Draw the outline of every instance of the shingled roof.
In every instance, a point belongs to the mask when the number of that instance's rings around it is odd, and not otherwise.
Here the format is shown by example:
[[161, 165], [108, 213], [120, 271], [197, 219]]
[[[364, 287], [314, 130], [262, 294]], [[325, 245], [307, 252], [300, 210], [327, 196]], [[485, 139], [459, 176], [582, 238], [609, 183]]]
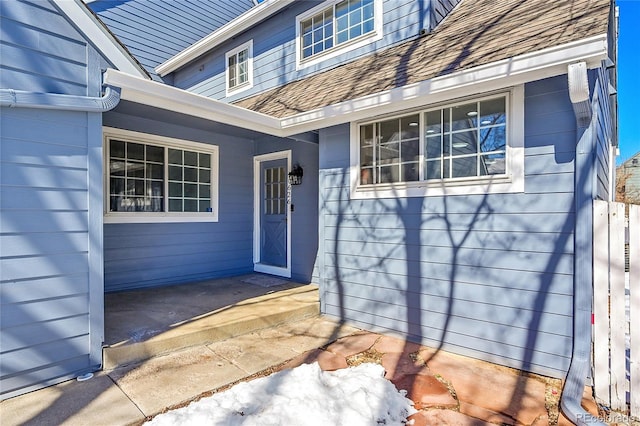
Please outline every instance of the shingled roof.
[[431, 33], [335, 68], [240, 101], [235, 104], [249, 109], [281, 118], [375, 93], [411, 84], [482, 65], [607, 33], [610, 9], [610, 0], [463, 0], [444, 22]]

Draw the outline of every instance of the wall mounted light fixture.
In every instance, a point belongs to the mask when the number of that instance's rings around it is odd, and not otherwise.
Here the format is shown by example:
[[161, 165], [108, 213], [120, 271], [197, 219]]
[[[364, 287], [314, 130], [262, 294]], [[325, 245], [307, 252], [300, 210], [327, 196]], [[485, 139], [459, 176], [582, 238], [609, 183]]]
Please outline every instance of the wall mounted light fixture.
[[303, 171], [302, 167], [298, 164], [295, 164], [292, 169], [288, 174], [288, 177], [290, 185], [299, 185], [302, 183]]

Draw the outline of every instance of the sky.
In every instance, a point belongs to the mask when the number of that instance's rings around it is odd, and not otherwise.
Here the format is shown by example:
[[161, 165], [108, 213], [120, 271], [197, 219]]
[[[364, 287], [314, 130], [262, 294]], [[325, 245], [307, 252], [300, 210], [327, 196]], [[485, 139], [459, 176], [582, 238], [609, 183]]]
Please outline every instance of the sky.
[[404, 426], [408, 416], [416, 412], [412, 401], [406, 398], [406, 392], [398, 391], [390, 380], [384, 379], [384, 368], [378, 364], [366, 363], [332, 372], [321, 370], [317, 362], [282, 371], [248, 382], [242, 382], [224, 391], [202, 399], [185, 407], [161, 414], [144, 425], [151, 426], [184, 426], [188, 425], [235, 426], [295, 425], [320, 426], [343, 424], [353, 426], [374, 426], [382, 424], [389, 426]]
[[629, 158], [640, 151], [640, 118], [634, 116], [636, 110], [640, 105], [640, 81], [634, 81], [640, 71], [640, 0], [616, 0], [620, 15], [619, 22], [618, 59], [618, 91], [619, 113], [619, 136], [620, 154], [617, 159], [618, 164]]

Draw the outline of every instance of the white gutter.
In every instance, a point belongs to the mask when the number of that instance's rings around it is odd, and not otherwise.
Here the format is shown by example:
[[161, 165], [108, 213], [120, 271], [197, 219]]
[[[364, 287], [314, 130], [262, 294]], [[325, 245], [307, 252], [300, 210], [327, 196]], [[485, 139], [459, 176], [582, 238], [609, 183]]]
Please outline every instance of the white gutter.
[[563, 45], [550, 48], [435, 78], [418, 83], [373, 94], [283, 118], [278, 118], [229, 104], [159, 83], [138, 78], [113, 70], [107, 70], [104, 83], [123, 88], [123, 99], [226, 123], [276, 136], [285, 137], [339, 124], [365, 119], [466, 96], [470, 94], [498, 90], [549, 77], [566, 74], [568, 65], [583, 60], [589, 68], [597, 68], [607, 57], [607, 35], [603, 34]]
[[280, 120], [276, 118], [190, 92], [158, 82], [139, 78], [110, 68], [103, 75], [104, 84], [110, 85], [122, 88], [122, 99], [150, 106], [177, 112], [264, 133], [281, 136], [280, 127]]
[[70, 111], [95, 112], [106, 112], [116, 107], [120, 100], [120, 89], [107, 86], [103, 97], [92, 97], [72, 95], [32, 92], [9, 89], [0, 89], [0, 106], [13, 108], [17, 107], [21, 107], [41, 109], [50, 109]]
[[140, 66], [106, 28], [87, 7], [78, 0], [55, 0], [55, 5], [73, 22], [77, 25], [80, 30], [95, 47], [99, 51], [117, 68], [122, 71], [145, 78], [149, 78], [145, 70], [140, 67]]
[[255, 25], [261, 21], [278, 12], [296, 0], [267, 0], [262, 3], [250, 9], [236, 18], [219, 28], [204, 38], [195, 43], [166, 61], [155, 68], [156, 73], [162, 77], [174, 71], [192, 61], [224, 42]]

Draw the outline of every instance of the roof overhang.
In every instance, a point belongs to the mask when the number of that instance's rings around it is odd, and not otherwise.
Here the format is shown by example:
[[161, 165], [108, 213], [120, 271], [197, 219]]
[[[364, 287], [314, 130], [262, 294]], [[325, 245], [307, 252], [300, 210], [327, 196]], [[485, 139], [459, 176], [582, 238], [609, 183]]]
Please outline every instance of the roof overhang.
[[210, 34], [169, 59], [155, 68], [155, 71], [162, 77], [174, 71], [199, 57], [217, 46], [251, 27], [270, 16], [278, 12], [296, 0], [267, 0], [242, 14], [216, 30]]
[[472, 95], [511, 87], [521, 84], [567, 73], [567, 65], [584, 60], [589, 69], [601, 67], [603, 60], [608, 59], [607, 34], [597, 36], [483, 65], [437, 77], [417, 83], [373, 94], [283, 118], [281, 124], [283, 131], [294, 127], [297, 133], [386, 114]]
[[149, 78], [148, 74], [126, 50], [117, 39], [113, 36], [99, 19], [79, 0], [54, 0], [56, 5], [78, 28], [102, 55], [115, 66], [119, 70], [133, 75], [145, 78]]
[[417, 83], [369, 95], [282, 118], [270, 116], [153, 81], [146, 80], [114, 70], [107, 70], [103, 83], [122, 88], [122, 99], [170, 110], [261, 132], [275, 136], [285, 137], [335, 125], [346, 123], [467, 96], [506, 88], [525, 83], [559, 75], [567, 74], [567, 66], [578, 61], [586, 62], [588, 68], [599, 68], [608, 57], [607, 34], [597, 36], [460, 71]]
[[279, 136], [280, 127], [280, 120], [276, 118], [180, 89], [162, 83], [133, 76], [110, 68], [104, 75], [104, 84], [122, 88], [121, 99], [139, 103], [146, 105], [190, 115], [243, 128]]

